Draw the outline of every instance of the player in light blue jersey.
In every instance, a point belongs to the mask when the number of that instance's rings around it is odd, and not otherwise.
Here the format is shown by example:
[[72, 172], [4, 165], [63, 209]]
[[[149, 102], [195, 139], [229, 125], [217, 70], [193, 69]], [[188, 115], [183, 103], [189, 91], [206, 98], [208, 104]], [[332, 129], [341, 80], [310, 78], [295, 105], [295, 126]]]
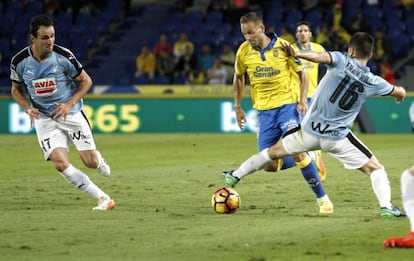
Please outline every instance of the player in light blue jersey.
[[391, 204], [391, 188], [386, 171], [375, 156], [352, 132], [349, 127], [357, 116], [364, 101], [369, 97], [379, 95], [383, 96], [388, 95], [394, 97], [398, 104], [404, 99], [406, 92], [403, 87], [392, 85], [380, 77], [372, 74], [366, 64], [373, 55], [374, 38], [367, 33], [357, 32], [351, 38], [347, 53], [333, 52], [318, 52], [306, 50], [296, 51], [290, 44], [283, 44], [282, 48], [287, 55], [327, 65], [327, 71], [319, 84], [308, 111], [302, 121], [300, 126], [287, 132], [276, 144], [251, 157], [241, 164], [239, 168], [233, 171], [233, 175], [240, 178], [262, 168], [273, 160], [289, 155], [313, 150], [322, 149], [330, 155], [342, 162], [347, 169], [358, 169], [370, 176], [373, 190], [378, 200], [381, 210], [379, 214], [383, 217], [399, 217], [407, 215]]
[[[30, 37], [32, 44], [19, 52], [11, 59], [11, 73], [10, 77], [12, 81], [11, 94], [15, 100], [29, 116], [31, 121], [35, 126], [39, 144], [46, 160], [51, 160], [58, 171], [68, 182], [98, 200], [98, 204], [93, 210], [105, 210], [114, 208], [115, 204], [114, 200], [93, 183], [87, 175], [70, 163], [68, 153], [69, 143], [73, 144], [77, 149], [84, 164], [89, 168], [95, 168], [104, 176], [110, 176], [110, 168], [96, 147], [89, 123], [82, 111], [82, 98], [88, 91], [92, 85], [92, 81], [79, 62], [70, 50], [54, 44], [55, 40], [55, 29], [53, 20], [43, 14], [32, 18], [30, 25]], [[30, 102], [26, 98], [24, 91], [25, 86], [29, 94]]]

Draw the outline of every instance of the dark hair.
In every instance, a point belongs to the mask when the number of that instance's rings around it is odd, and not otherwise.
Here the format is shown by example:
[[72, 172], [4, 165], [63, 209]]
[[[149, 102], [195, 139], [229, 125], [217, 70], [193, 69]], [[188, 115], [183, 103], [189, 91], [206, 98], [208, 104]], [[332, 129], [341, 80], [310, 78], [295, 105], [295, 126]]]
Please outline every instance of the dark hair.
[[300, 25], [304, 25], [308, 27], [309, 31], [313, 31], [311, 29], [310, 23], [306, 21], [301, 21], [297, 23], [297, 27], [302, 26]]
[[370, 34], [363, 32], [358, 32], [354, 34], [353, 34], [351, 38], [349, 43], [349, 47], [354, 48], [356, 53], [356, 56], [360, 58], [369, 58], [374, 48], [374, 44], [375, 40], [374, 39]]
[[38, 30], [40, 26], [45, 26], [47, 27], [56, 25], [54, 23], [54, 22], [49, 16], [45, 15], [40, 15], [33, 17], [30, 22], [30, 34], [34, 36], [35, 37], [37, 37]]
[[256, 24], [262, 24], [263, 22], [263, 18], [261, 16], [254, 12], [250, 12], [246, 14], [242, 16], [241, 15], [240, 21], [241, 25], [243, 23], [251, 22], [254, 22]]

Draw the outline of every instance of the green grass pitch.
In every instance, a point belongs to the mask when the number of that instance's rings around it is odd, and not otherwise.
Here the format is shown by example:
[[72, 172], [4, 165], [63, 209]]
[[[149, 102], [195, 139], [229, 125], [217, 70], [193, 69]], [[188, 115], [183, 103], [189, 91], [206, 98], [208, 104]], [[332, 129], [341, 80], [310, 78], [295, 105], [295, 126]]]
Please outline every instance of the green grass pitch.
[[[112, 176], [108, 178], [100, 176], [96, 170], [85, 169], [72, 146], [70, 153], [73, 164], [86, 172], [92, 180], [116, 200], [117, 206], [113, 211], [95, 212], [91, 210], [97, 201], [70, 186], [54, 169], [51, 163], [44, 161], [35, 135], [0, 135], [0, 260], [228, 260], [265, 261], [274, 260], [413, 260], [414, 249], [384, 249], [382, 243], [387, 237], [404, 235], [409, 229], [408, 218], [380, 219], [379, 207], [368, 177], [358, 171], [345, 170], [342, 165], [327, 154], [323, 154], [328, 171], [325, 187], [336, 209], [332, 215], [321, 216], [312, 193], [297, 168], [275, 173], [257, 172], [243, 179], [236, 188], [241, 197], [241, 207], [235, 214], [225, 215], [216, 214], [210, 206], [210, 200], [213, 192], [224, 185], [221, 176], [221, 171], [235, 168], [256, 151], [256, 139], [254, 134], [132, 134], [106, 135], [94, 135], [98, 146], [112, 168]], [[414, 135], [360, 135], [361, 139], [370, 147], [386, 168], [391, 182], [394, 205], [402, 207], [400, 191], [400, 173], [414, 163]]]

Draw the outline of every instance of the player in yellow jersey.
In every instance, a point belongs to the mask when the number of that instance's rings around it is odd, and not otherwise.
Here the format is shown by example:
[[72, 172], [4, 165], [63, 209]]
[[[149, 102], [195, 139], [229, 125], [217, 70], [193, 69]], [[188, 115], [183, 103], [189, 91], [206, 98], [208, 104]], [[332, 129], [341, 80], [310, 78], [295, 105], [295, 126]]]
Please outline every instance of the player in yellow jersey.
[[[315, 42], [311, 42], [312, 34], [311, 28], [310, 24], [306, 21], [302, 21], [297, 24], [296, 33], [296, 40], [293, 46], [295, 50], [310, 50], [318, 52], [324, 52], [325, 50], [323, 46]], [[319, 73], [319, 64], [317, 63], [302, 59], [301, 60], [302, 64], [306, 71], [308, 75], [308, 95], [307, 93], [308, 101], [309, 106], [312, 97], [318, 85]], [[308, 153], [315, 162], [319, 172], [320, 178], [323, 182], [326, 178], [326, 169], [322, 160], [322, 155], [320, 150], [314, 151]]]
[[[301, 118], [307, 111], [307, 99], [308, 77], [299, 60], [292, 57], [287, 57], [281, 47], [282, 42], [288, 43], [275, 33], [266, 33], [262, 18], [253, 12], [249, 12], [240, 18], [241, 31], [246, 41], [241, 44], [237, 50], [235, 64], [235, 74], [233, 79], [235, 111], [239, 127], [243, 129], [246, 120], [245, 113], [241, 107], [242, 94], [246, 82], [245, 75], [246, 73], [250, 81], [253, 108], [257, 110], [259, 127], [258, 136], [258, 147], [259, 151], [274, 145], [285, 133], [299, 125]], [[320, 213], [333, 213], [333, 206], [322, 185], [314, 162], [307, 153], [301, 153], [289, 158], [283, 158], [294, 162], [301, 170], [303, 176], [315, 194], [319, 207]], [[234, 176], [232, 171], [225, 171], [223, 175], [227, 186], [234, 187], [244, 176]], [[275, 172], [280, 164], [273, 162], [263, 169]]]

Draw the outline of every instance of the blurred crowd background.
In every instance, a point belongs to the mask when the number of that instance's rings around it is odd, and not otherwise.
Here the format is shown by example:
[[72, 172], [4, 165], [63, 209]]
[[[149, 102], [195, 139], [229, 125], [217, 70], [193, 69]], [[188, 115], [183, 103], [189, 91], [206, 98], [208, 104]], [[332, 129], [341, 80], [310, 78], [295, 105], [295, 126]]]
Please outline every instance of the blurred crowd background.
[[409, 80], [414, 62], [412, 48], [414, 40], [414, 1], [409, 0], [236, 0], [103, 0], [2, 0], [0, 4], [0, 86], [9, 88], [10, 60], [13, 55], [28, 44], [29, 19], [36, 14], [47, 13], [56, 20], [56, 44], [66, 47], [72, 50], [92, 77], [95, 85], [110, 85], [114, 86], [160, 84], [231, 84], [234, 58], [238, 46], [243, 40], [239, 26], [239, 17], [252, 10], [263, 16], [267, 31], [274, 31], [281, 37], [291, 42], [295, 41], [296, 24], [300, 21], [307, 21], [311, 24], [313, 35], [312, 41], [320, 43], [328, 50], [337, 50], [346, 51], [348, 39], [355, 31], [365, 31], [371, 33], [376, 39], [375, 55], [369, 64], [372, 71], [392, 82]]

